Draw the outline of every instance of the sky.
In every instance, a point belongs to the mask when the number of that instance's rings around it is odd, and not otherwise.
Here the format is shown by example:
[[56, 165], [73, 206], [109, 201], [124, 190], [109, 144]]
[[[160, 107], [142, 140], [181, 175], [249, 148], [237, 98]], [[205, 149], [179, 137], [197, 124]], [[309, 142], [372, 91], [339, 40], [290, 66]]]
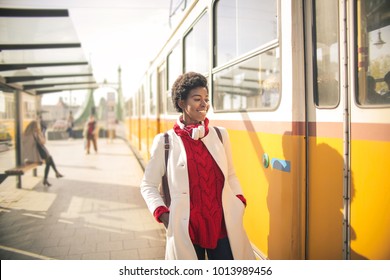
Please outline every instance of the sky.
[[[99, 84], [106, 80], [110, 83], [118, 83], [118, 66], [122, 68], [122, 86], [125, 99], [131, 96], [136, 89], [149, 63], [157, 54], [159, 48], [168, 37], [170, 31], [169, 24], [169, 16], [170, 0], [0, 0], [0, 6], [4, 8], [28, 8], [51, 9], [68, 9], [86, 58], [92, 65], [95, 79]], [[83, 100], [83, 95], [73, 91], [72, 98], [68, 92], [61, 94], [46, 94], [42, 100], [42, 104], [55, 104], [58, 100], [59, 96], [63, 96], [65, 100], [70, 100], [74, 103], [80, 104]], [[94, 96], [98, 99], [105, 94], [103, 88]]]

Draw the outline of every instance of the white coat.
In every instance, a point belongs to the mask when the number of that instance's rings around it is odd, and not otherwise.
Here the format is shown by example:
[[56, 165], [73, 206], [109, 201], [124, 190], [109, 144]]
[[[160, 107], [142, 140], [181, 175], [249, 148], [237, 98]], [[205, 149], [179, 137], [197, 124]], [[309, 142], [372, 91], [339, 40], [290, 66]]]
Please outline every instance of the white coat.
[[[45, 145], [45, 140], [43, 136], [40, 132], [34, 132], [36, 133], [24, 134], [23, 133], [22, 142], [22, 163], [41, 163], [50, 156], [49, 151], [45, 148], [44, 143]], [[48, 155], [44, 158], [42, 158], [41, 153], [40, 155], [38, 148], [38, 144], [44, 152]]]
[[[190, 211], [189, 183], [186, 152], [181, 139], [172, 129], [168, 131], [170, 147], [167, 171], [168, 184], [170, 189], [171, 200], [169, 222], [166, 237], [166, 251], [165, 258], [172, 260], [197, 260], [197, 256], [192, 244], [188, 231]], [[235, 173], [232, 161], [230, 142], [226, 129], [220, 128], [223, 140], [223, 144], [220, 140], [214, 128], [209, 125], [209, 132], [206, 137], [201, 139], [220, 168], [225, 178], [222, 196], [223, 211], [229, 240], [234, 259], [255, 259], [253, 251], [243, 226], [243, 216], [245, 207], [241, 200], [235, 196], [242, 193], [240, 185]], [[144, 174], [141, 184], [141, 192], [151, 213], [160, 206], [165, 206], [158, 189], [162, 177], [165, 171], [164, 138], [163, 134], [158, 134], [154, 139], [151, 151], [151, 157]]]

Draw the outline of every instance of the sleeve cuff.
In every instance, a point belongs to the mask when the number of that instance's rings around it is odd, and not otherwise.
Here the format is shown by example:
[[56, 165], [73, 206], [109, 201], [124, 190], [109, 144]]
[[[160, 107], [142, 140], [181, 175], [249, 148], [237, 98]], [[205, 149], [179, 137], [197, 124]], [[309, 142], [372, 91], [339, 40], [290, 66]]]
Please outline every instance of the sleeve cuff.
[[160, 206], [156, 208], [153, 214], [153, 215], [158, 222], [161, 223], [162, 223], [159, 218], [162, 214], [170, 212], [168, 211], [170, 210], [166, 207], [164, 206]]
[[246, 207], [247, 203], [245, 197], [242, 195], [236, 195], [238, 199], [239, 198], [242, 202]]

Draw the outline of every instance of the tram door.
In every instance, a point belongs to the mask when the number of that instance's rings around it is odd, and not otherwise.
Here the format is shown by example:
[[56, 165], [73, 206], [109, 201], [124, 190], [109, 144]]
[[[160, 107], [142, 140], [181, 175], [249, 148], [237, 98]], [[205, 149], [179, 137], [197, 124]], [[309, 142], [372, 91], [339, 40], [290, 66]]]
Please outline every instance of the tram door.
[[307, 144], [306, 259], [390, 259], [390, 174], [388, 170], [390, 155], [390, 94], [384, 78], [390, 69], [390, 52], [386, 42], [390, 44], [390, 20], [389, 1], [363, 0], [354, 1], [324, 0], [305, 1], [305, 25], [306, 72], [308, 137]]
[[305, 23], [306, 74], [308, 135], [307, 144], [307, 167], [306, 214], [306, 259], [343, 259], [343, 211], [344, 205], [343, 196], [344, 138], [344, 105], [346, 101], [342, 93], [343, 77], [341, 57], [341, 52], [343, 48], [340, 38], [340, 8], [338, 0], [325, 1], [321, 0], [305, 1]]
[[390, 174], [389, 170], [390, 154], [390, 35], [390, 1], [362, 0], [351, 2], [348, 7], [353, 20], [350, 34], [353, 57], [350, 68], [351, 92], [350, 183], [350, 210], [349, 247], [348, 258], [353, 259], [390, 259]]

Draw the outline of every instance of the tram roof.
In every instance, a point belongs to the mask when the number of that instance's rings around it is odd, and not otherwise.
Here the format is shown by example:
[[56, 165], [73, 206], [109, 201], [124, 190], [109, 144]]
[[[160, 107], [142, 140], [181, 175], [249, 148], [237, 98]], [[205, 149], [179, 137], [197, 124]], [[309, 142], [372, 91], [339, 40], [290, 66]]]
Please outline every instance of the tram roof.
[[20, 9], [0, 8], [0, 29], [2, 34], [0, 38], [0, 90], [6, 91], [21, 90], [34, 94], [42, 94], [84, 88], [82, 89], [97, 88], [96, 82], [93, 76], [91, 66], [86, 59], [73, 24], [66, 9]]

